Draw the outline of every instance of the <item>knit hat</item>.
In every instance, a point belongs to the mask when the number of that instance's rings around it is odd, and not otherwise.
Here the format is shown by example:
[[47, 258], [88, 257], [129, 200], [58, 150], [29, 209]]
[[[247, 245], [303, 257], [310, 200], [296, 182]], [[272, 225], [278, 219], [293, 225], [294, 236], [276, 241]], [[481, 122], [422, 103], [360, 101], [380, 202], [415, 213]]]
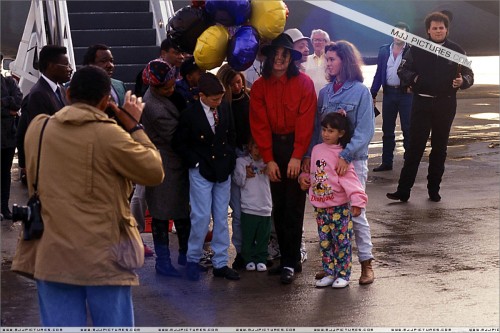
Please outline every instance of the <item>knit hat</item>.
[[176, 68], [160, 58], [158, 58], [149, 62], [145, 69], [143, 70], [142, 77], [143, 83], [152, 86], [161, 86], [166, 84], [167, 82], [176, 77]]

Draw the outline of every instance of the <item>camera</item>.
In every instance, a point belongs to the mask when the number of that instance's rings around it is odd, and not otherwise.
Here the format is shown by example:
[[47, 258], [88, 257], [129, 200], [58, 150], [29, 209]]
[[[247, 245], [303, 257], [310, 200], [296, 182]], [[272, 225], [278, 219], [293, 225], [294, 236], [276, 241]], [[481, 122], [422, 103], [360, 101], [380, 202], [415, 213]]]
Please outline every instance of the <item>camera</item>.
[[13, 205], [12, 212], [12, 221], [22, 221], [24, 228], [24, 240], [37, 239], [41, 238], [44, 228], [43, 222], [41, 214], [41, 203], [37, 195], [33, 195], [28, 201], [27, 206], [19, 206], [16, 204]]

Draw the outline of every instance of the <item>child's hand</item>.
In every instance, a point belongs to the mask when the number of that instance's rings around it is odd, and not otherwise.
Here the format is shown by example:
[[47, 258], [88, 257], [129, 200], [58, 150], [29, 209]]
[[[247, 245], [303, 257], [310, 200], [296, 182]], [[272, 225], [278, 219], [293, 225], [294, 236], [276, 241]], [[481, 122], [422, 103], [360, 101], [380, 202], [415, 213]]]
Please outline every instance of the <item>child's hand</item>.
[[352, 206], [351, 209], [351, 215], [354, 217], [356, 217], [360, 215], [361, 213], [361, 208], [356, 206]]
[[246, 178], [251, 178], [255, 177], [256, 174], [255, 173], [253, 170], [253, 168], [251, 164], [246, 166]]
[[298, 181], [300, 185], [300, 188], [305, 191], [308, 190], [311, 184], [310, 178], [306, 175], [300, 175]]

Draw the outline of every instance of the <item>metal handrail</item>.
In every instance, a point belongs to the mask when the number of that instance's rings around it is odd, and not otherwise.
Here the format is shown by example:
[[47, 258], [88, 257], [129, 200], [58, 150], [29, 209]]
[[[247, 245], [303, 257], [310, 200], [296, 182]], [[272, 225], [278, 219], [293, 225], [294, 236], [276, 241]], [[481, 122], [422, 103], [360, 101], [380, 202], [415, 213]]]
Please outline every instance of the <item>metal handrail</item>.
[[19, 85], [22, 92], [26, 95], [39, 78], [40, 74], [38, 70], [38, 55], [42, 47], [50, 43], [67, 47], [67, 54], [70, 64], [74, 67], [75, 62], [68, 15], [66, 0], [32, 0], [25, 27], [15, 61], [12, 66], [12, 74], [19, 79]]
[[173, 5], [171, 0], [150, 0], [150, 9], [153, 14], [154, 27], [156, 31], [156, 45], [161, 45], [161, 43], [166, 37], [166, 28], [168, 21], [174, 14], [174, 10]]

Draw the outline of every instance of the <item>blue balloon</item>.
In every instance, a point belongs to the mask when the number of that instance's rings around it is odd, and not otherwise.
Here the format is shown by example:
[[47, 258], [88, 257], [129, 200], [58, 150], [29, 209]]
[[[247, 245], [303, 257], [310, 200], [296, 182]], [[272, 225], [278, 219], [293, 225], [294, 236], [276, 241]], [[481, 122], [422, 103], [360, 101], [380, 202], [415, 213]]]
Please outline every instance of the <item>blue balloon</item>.
[[227, 27], [237, 25], [241, 25], [245, 23], [249, 18], [251, 13], [251, 8], [249, 0], [207, 0], [205, 3], [205, 9], [208, 14], [212, 17], [214, 21], [223, 25]]
[[230, 40], [228, 49], [227, 60], [230, 66], [237, 71], [243, 71], [249, 68], [253, 63], [257, 55], [259, 47], [259, 37], [257, 31], [251, 26], [241, 26], [236, 32], [232, 39]]

